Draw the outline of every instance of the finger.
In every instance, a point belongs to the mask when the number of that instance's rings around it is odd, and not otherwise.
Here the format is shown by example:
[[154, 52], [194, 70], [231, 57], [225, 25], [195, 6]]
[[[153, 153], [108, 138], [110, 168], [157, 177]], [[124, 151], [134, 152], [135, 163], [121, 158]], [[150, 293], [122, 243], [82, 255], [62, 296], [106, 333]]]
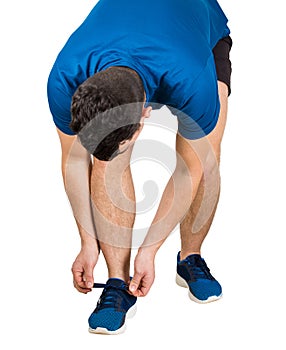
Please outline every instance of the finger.
[[140, 289], [137, 289], [136, 291], [132, 293], [133, 296], [138, 297], [144, 297], [145, 296]]
[[131, 281], [130, 282], [129, 287], [129, 291], [136, 296], [136, 295], [138, 292], [139, 286], [140, 286], [143, 275], [136, 272], [133, 277]]
[[142, 297], [143, 297], [147, 295], [150, 290], [151, 286], [151, 284], [147, 282], [143, 284], [140, 289], [139, 292], [140, 295], [137, 296]]
[[150, 289], [151, 288], [147, 288], [143, 286], [139, 286], [132, 294], [137, 297], [145, 297], [149, 291]]
[[77, 270], [72, 269], [73, 279], [76, 285], [81, 287], [84, 288], [85, 288], [85, 284], [83, 278], [83, 271]]
[[73, 282], [75, 288], [77, 288], [75, 289], [81, 293], [87, 294], [88, 293], [92, 291], [92, 289], [87, 288], [79, 286], [74, 280], [74, 284]]
[[73, 266], [72, 270], [74, 285], [75, 288], [80, 292], [85, 294], [91, 291], [91, 287], [87, 287], [86, 283], [85, 283], [83, 274], [83, 270], [81, 270], [75, 269]]
[[83, 280], [85, 287], [86, 288], [90, 289], [92, 288], [94, 283], [93, 272], [93, 268], [89, 266], [85, 267], [83, 275]]
[[140, 283], [137, 289], [137, 290], [134, 291], [133, 295], [137, 296], [138, 297], [143, 297], [147, 295], [150, 290], [152, 285], [154, 281], [154, 277], [147, 275], [143, 275], [141, 279]]

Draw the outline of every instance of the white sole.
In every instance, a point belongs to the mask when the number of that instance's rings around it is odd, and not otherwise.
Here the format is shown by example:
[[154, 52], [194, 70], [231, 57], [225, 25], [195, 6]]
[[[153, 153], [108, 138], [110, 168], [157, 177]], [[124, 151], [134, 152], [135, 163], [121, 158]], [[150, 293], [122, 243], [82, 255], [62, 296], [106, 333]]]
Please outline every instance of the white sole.
[[137, 309], [137, 307], [135, 303], [131, 308], [127, 311], [125, 321], [121, 328], [117, 329], [119, 330], [111, 331], [106, 328], [101, 327], [97, 327], [96, 329], [89, 327], [89, 332], [95, 334], [96, 334], [115, 335], [123, 333], [126, 329], [126, 323], [127, 319], [129, 319], [135, 316]]
[[198, 299], [192, 294], [186, 281], [177, 273], [176, 276], [176, 284], [180, 286], [181, 287], [188, 288], [189, 292], [188, 294], [190, 299], [195, 302], [201, 304], [205, 304], [213, 302], [218, 300], [222, 298], [222, 294], [221, 294], [218, 296], [212, 296], [205, 300], [202, 300]]

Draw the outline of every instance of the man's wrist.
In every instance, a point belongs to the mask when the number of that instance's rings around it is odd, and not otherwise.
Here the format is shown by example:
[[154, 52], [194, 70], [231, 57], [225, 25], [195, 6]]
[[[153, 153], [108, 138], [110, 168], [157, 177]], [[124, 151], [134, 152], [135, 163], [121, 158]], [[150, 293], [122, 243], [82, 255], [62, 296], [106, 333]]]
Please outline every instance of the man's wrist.
[[146, 257], [154, 258], [158, 250], [159, 250], [160, 246], [156, 245], [152, 245], [148, 246], [146, 245], [142, 245], [138, 250], [138, 254], [141, 255], [141, 254], [145, 256]]
[[82, 227], [76, 219], [76, 221], [77, 225], [81, 241], [81, 243], [82, 247], [87, 246], [91, 246], [95, 245], [98, 246], [98, 244], [95, 231], [93, 229], [92, 231], [94, 232], [89, 232], [83, 228], [83, 225]]
[[81, 249], [85, 251], [91, 251], [95, 254], [99, 254], [99, 248], [98, 243], [96, 239], [81, 239]]

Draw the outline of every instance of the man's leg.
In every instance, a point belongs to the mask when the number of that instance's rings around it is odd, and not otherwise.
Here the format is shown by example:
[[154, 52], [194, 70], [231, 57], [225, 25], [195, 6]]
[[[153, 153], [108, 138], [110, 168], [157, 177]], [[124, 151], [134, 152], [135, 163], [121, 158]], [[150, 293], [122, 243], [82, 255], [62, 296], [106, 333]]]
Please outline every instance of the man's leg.
[[95, 159], [93, 164], [91, 180], [91, 194], [94, 210], [94, 218], [100, 247], [104, 255], [107, 265], [109, 278], [105, 285], [100, 284], [94, 286], [104, 288], [96, 307], [88, 319], [90, 333], [117, 334], [121, 333], [125, 330], [126, 324], [126, 319], [134, 315], [136, 310], [136, 297], [129, 294], [126, 289], [127, 289], [130, 278], [129, 270], [130, 266], [130, 257], [132, 238], [132, 230], [135, 218], [135, 195], [130, 168], [130, 158], [132, 150], [131, 147], [128, 151], [118, 156], [109, 162], [102, 162]]
[[129, 281], [130, 256], [132, 240], [132, 230], [135, 218], [135, 194], [130, 167], [130, 159], [132, 148], [123, 154], [118, 156], [110, 162], [101, 162], [95, 159], [94, 160], [91, 179], [91, 195], [94, 208], [94, 214], [98, 240], [106, 261], [109, 275], [109, 278], [119, 278], [127, 282]]
[[[204, 175], [203, 175], [194, 200], [189, 210], [180, 225], [181, 241], [181, 249], [180, 258], [183, 259], [192, 254], [200, 254], [202, 244], [209, 231], [215, 214], [220, 192], [220, 176], [219, 172], [220, 152], [221, 143], [225, 127], [227, 115], [228, 87], [223, 82], [218, 82], [220, 102], [221, 107], [218, 124], [215, 128], [207, 137], [210, 144], [213, 150], [214, 161], [210, 162], [211, 166], [211, 169], [204, 169]], [[207, 190], [211, 193], [206, 193]], [[206, 184], [207, 181], [209, 185]]]

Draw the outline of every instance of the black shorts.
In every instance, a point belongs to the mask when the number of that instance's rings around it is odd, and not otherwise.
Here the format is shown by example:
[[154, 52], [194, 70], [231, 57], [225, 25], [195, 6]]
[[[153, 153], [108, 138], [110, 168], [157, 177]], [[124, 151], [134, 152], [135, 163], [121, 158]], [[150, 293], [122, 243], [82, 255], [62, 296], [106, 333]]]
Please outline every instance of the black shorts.
[[228, 87], [229, 96], [231, 92], [231, 77], [232, 67], [229, 55], [232, 45], [232, 40], [230, 36], [229, 36], [222, 38], [216, 45], [213, 50], [214, 59], [215, 59], [216, 68], [217, 76], [218, 80], [225, 83]]

